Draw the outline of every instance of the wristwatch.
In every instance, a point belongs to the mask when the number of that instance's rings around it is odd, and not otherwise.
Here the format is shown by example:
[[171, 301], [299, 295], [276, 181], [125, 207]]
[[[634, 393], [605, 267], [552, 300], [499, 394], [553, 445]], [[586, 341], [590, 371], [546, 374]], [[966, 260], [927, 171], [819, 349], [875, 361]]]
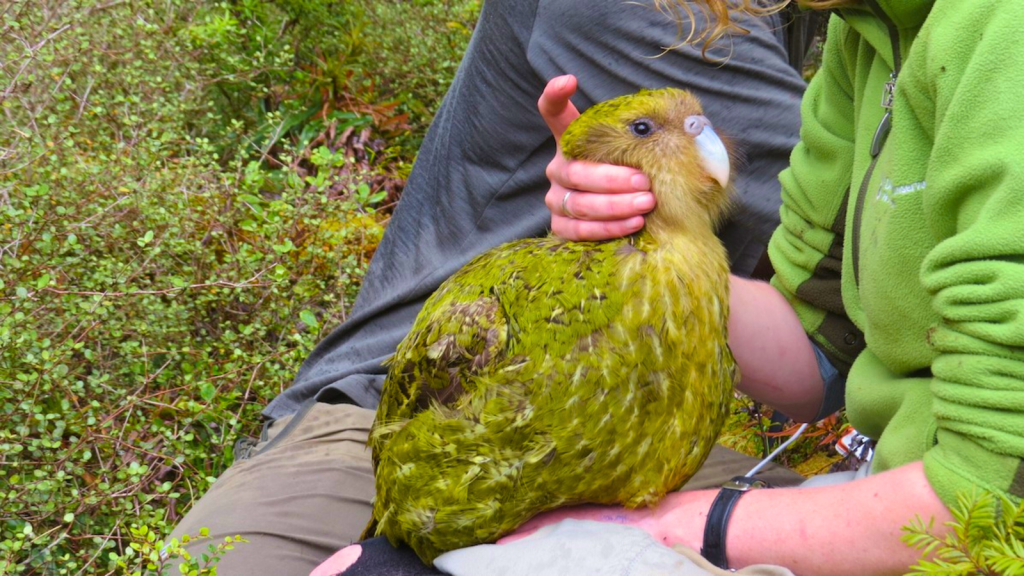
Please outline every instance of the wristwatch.
[[715, 566], [728, 570], [726, 551], [726, 536], [727, 524], [736, 503], [742, 495], [753, 489], [768, 486], [764, 481], [747, 476], [736, 476], [724, 484], [709, 509], [704, 531], [701, 555]]

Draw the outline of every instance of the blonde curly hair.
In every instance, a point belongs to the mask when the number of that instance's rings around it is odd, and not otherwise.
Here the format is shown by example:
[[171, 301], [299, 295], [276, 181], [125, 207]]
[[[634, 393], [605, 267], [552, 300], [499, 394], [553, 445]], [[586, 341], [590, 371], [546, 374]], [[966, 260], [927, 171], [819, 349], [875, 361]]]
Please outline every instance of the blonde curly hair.
[[[810, 9], [825, 9], [838, 8], [855, 4], [860, 0], [778, 0], [772, 1], [752, 0], [653, 0], [655, 7], [679, 23], [681, 40], [678, 45], [694, 45], [703, 42], [703, 54], [718, 40], [729, 34], [744, 34], [750, 32], [732, 20], [732, 15], [736, 13], [747, 14], [760, 17], [772, 14], [779, 11], [794, 2], [802, 7]], [[708, 26], [699, 30], [692, 23], [698, 21], [698, 17], [708, 22]]]

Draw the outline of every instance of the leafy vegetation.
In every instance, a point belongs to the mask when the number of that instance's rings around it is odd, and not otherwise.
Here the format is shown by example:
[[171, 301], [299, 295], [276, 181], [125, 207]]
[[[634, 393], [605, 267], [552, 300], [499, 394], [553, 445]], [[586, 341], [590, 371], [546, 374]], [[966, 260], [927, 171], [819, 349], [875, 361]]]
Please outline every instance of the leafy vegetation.
[[919, 517], [905, 528], [904, 542], [922, 552], [922, 558], [911, 570], [910, 574], [924, 574], [954, 576], [1012, 576], [1024, 574], [1024, 502], [1014, 503], [1005, 497], [982, 491], [975, 494], [959, 494], [957, 505], [952, 509], [953, 521], [947, 524], [951, 530], [943, 537], [933, 535], [933, 522], [924, 523]]
[[[737, 393], [732, 404], [732, 411], [719, 438], [720, 444], [746, 454], [760, 458], [766, 457], [780, 444], [787, 440], [798, 431], [801, 425], [744, 395]], [[776, 462], [807, 477], [842, 469], [844, 457], [835, 450], [836, 443], [849, 427], [843, 410], [810, 425], [797, 440], [775, 458]]]
[[[319, 338], [345, 318], [424, 130], [460, 59], [480, 5], [474, 0], [362, 1], [282, 0], [15, 0], [0, 7], [0, 105], [6, 128], [0, 132], [0, 508], [0, 574], [95, 574], [139, 572], [154, 562], [157, 541], [230, 462], [233, 439], [254, 432], [261, 407], [289, 383], [298, 365]], [[211, 543], [213, 558], [194, 560], [196, 573], [235, 543]]]

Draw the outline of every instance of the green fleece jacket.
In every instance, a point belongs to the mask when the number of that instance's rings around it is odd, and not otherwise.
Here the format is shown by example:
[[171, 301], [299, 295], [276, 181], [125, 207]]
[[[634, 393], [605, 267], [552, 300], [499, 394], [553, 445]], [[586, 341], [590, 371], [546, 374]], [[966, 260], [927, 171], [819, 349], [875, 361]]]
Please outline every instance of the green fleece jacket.
[[[772, 283], [791, 301], [807, 330], [837, 365], [849, 370], [846, 395], [849, 420], [857, 429], [878, 440], [873, 472], [923, 459], [929, 482], [947, 506], [955, 502], [957, 492], [980, 487], [1020, 499], [1024, 494], [1024, 115], [1024, 0], [864, 0], [858, 8], [844, 9], [830, 21], [823, 65], [804, 98], [801, 142], [792, 153], [791, 166], [783, 175], [782, 223], [768, 249], [777, 273]], [[895, 89], [885, 88], [896, 70]]]

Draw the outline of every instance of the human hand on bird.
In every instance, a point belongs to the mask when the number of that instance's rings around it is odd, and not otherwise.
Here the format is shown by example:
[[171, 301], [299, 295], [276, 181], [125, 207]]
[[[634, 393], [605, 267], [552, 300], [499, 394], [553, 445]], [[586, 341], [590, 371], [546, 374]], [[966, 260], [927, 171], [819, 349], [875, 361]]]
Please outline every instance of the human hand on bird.
[[548, 512], [538, 514], [521, 526], [513, 533], [498, 540], [497, 544], [507, 544], [526, 537], [544, 527], [568, 519], [597, 521], [631, 526], [643, 529], [654, 536], [659, 533], [659, 525], [660, 515], [658, 509], [646, 508], [629, 509], [619, 506], [589, 505], [590, 504], [559, 508]]
[[538, 102], [539, 111], [559, 144], [555, 158], [548, 165], [546, 173], [552, 184], [544, 200], [552, 214], [551, 229], [558, 236], [572, 240], [602, 240], [627, 236], [644, 227], [644, 215], [655, 207], [655, 202], [649, 178], [640, 171], [633, 168], [566, 159], [561, 152], [561, 136], [570, 123], [581, 114], [569, 99], [576, 92], [577, 82], [573, 75], [564, 75], [550, 80]]
[[498, 540], [497, 544], [507, 544], [525, 537], [544, 527], [567, 519], [596, 521], [631, 526], [644, 530], [656, 540], [667, 546], [680, 545], [699, 551], [707, 509], [715, 491], [670, 492], [656, 507], [629, 509], [621, 506], [585, 505], [565, 507], [538, 514], [518, 528], [515, 532]]

